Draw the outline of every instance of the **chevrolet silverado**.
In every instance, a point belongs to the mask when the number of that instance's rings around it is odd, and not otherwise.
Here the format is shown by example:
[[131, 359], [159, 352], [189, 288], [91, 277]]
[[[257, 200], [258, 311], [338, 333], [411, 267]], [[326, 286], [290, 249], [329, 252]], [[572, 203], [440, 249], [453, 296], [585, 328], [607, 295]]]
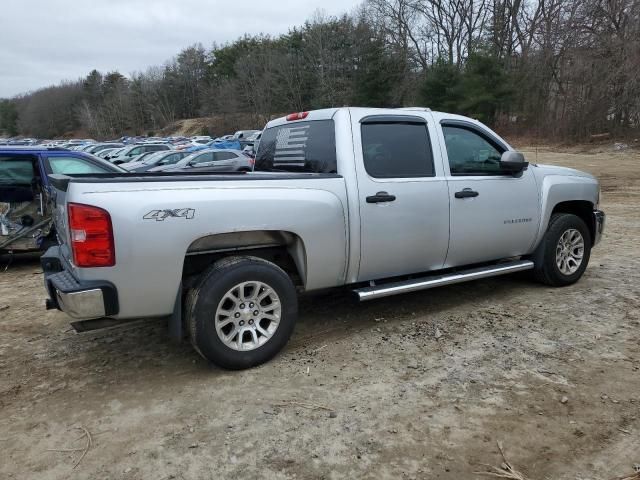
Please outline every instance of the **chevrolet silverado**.
[[297, 293], [337, 287], [351, 288], [361, 301], [526, 270], [544, 284], [559, 287], [575, 283], [586, 271], [591, 249], [602, 238], [605, 216], [599, 209], [599, 184], [593, 176], [573, 169], [531, 164], [490, 128], [470, 118], [418, 108], [398, 109], [338, 108], [293, 114], [267, 123], [257, 152], [254, 173], [173, 173], [50, 175], [56, 203], [55, 218], [60, 245], [52, 248], [42, 257], [49, 308], [60, 308], [87, 328], [147, 317], [167, 317], [172, 335], [187, 334], [196, 350], [212, 362], [229, 369], [248, 368], [271, 359], [288, 342], [298, 314]]

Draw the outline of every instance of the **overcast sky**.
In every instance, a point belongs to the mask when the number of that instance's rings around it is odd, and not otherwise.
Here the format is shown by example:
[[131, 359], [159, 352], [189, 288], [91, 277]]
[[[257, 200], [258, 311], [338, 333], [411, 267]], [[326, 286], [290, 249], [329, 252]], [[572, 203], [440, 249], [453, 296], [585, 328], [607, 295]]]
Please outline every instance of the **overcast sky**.
[[191, 44], [201, 42], [207, 49], [215, 42], [221, 43], [233, 40], [244, 34], [283, 34], [291, 27], [300, 25], [320, 9], [331, 15], [351, 11], [362, 0], [241, 0], [237, 1], [205, 0], [18, 0], [1, 3], [2, 25], [0, 29], [0, 97], [8, 97], [67, 80], [75, 80], [84, 76], [94, 68], [103, 72], [117, 70], [126, 75], [153, 65], [160, 65]]

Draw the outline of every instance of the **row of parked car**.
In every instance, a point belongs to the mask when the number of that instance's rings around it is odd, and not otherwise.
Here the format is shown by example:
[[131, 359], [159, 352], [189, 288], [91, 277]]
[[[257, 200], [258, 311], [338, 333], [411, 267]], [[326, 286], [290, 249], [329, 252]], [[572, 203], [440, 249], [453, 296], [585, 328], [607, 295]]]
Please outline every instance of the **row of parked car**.
[[[30, 139], [27, 145], [51, 148], [62, 148], [86, 153], [100, 158], [129, 172], [181, 171], [186, 169], [200, 171], [252, 171], [255, 154], [262, 132], [258, 130], [241, 130], [232, 135], [215, 138], [208, 136], [180, 137], [122, 137], [116, 140], [100, 142], [91, 139], [62, 141], [46, 141], [40, 142]], [[4, 142], [9, 146], [19, 144]], [[26, 145], [23, 141], [18, 145]]]
[[248, 172], [253, 170], [254, 160], [251, 154], [260, 137], [261, 131], [241, 131], [233, 135], [215, 139], [208, 137], [196, 137], [185, 140], [181, 138], [139, 138], [125, 137], [112, 141], [99, 143], [93, 140], [77, 140], [65, 142], [43, 142], [31, 139], [27, 142], [10, 142], [0, 140], [0, 253], [41, 250], [56, 242], [50, 211], [46, 207], [46, 193], [50, 187], [48, 174], [95, 174], [156, 172], [160, 171], [217, 172]]

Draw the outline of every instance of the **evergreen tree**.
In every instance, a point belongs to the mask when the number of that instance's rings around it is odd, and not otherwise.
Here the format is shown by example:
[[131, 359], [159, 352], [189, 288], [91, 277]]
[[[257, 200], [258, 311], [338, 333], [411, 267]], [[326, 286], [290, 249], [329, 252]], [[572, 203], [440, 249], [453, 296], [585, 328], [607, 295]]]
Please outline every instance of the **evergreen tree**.
[[424, 82], [420, 91], [420, 97], [424, 105], [434, 110], [455, 113], [459, 113], [463, 100], [463, 92], [461, 86], [462, 77], [458, 68], [454, 65], [449, 63], [440, 57], [427, 73]]
[[18, 134], [18, 114], [15, 103], [10, 100], [2, 99], [0, 102], [0, 131], [10, 136], [14, 136]]
[[460, 88], [462, 95], [462, 100], [459, 106], [459, 112], [477, 119], [485, 123], [492, 124], [499, 112], [505, 110], [511, 100], [513, 92], [510, 84], [510, 80], [499, 59], [494, 56], [478, 53], [474, 53], [468, 57], [460, 83]]

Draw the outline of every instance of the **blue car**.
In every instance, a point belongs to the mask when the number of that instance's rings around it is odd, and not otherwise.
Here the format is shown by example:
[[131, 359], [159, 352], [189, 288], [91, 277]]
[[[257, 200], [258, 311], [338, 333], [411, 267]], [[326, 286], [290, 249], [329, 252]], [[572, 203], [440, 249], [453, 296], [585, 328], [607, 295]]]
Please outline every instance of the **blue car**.
[[52, 210], [48, 203], [50, 196], [49, 174], [94, 174], [124, 172], [121, 168], [87, 153], [59, 148], [0, 146], [0, 254], [43, 250], [56, 243], [56, 239], [52, 219]]
[[242, 149], [240, 142], [236, 140], [223, 140], [225, 141], [218, 140], [214, 140], [206, 144], [200, 145], [195, 145], [184, 150], [188, 152], [193, 152], [210, 149], [238, 150]]

